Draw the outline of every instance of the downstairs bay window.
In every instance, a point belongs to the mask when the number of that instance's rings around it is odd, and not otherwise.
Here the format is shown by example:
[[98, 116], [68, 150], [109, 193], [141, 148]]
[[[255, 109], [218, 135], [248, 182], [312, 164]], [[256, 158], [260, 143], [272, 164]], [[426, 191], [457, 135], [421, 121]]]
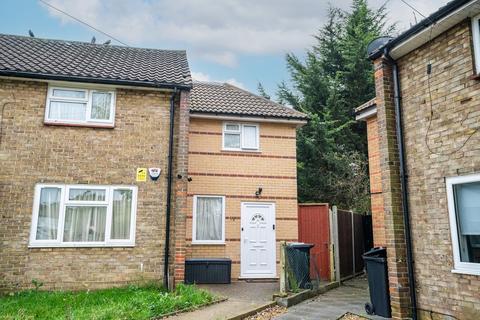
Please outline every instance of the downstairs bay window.
[[30, 241], [30, 247], [77, 247], [100, 246], [133, 246], [135, 242], [135, 227], [137, 188], [133, 186], [107, 186], [73, 185], [40, 184], [36, 186], [35, 193]]
[[193, 218], [192, 243], [197, 244], [224, 244], [225, 240], [225, 197], [221, 196], [199, 196], [194, 196], [193, 213]]
[[455, 177], [446, 179], [448, 203], [454, 258], [454, 268], [453, 272], [462, 273], [475, 274], [480, 275], [480, 174], [475, 175]]

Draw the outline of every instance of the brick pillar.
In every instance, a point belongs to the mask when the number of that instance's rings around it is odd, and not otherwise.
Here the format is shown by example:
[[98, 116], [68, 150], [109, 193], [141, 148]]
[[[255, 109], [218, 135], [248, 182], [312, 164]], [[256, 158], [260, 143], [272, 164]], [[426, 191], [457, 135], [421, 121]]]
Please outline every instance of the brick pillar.
[[399, 158], [397, 140], [395, 128], [394, 89], [391, 66], [383, 57], [374, 62], [378, 127], [379, 137], [379, 149], [384, 210], [385, 240], [387, 248], [387, 255], [389, 279], [389, 288], [391, 297], [392, 319], [409, 319], [411, 315], [411, 309], [406, 258], [405, 230], [403, 220], [401, 188], [399, 170]]
[[382, 171], [380, 167], [379, 139], [377, 115], [376, 114], [366, 120], [367, 124], [368, 153], [369, 163], [370, 190], [371, 196], [371, 204], [372, 220], [374, 247], [386, 247], [385, 236], [385, 225], [384, 210], [382, 188], [382, 176], [381, 178]]
[[[188, 183], [187, 179], [188, 171], [188, 154], [189, 132], [189, 121], [190, 93], [186, 91], [181, 91], [179, 108], [176, 133], [177, 133], [174, 177], [175, 181], [174, 190], [174, 197], [175, 201], [174, 206], [173, 249], [174, 259], [173, 264], [174, 272], [173, 272], [175, 284], [182, 282], [184, 279], [184, 268], [186, 248], [186, 218], [188, 210], [187, 205], [187, 191]], [[177, 175], [182, 175], [181, 179], [177, 179]]]

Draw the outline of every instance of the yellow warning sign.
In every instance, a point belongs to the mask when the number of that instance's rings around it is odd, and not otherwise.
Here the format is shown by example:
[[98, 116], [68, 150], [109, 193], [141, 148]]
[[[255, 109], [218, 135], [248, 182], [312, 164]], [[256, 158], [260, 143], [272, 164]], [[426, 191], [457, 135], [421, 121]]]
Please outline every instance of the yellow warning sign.
[[139, 182], [146, 182], [147, 178], [147, 168], [137, 168], [136, 173], [136, 181]]

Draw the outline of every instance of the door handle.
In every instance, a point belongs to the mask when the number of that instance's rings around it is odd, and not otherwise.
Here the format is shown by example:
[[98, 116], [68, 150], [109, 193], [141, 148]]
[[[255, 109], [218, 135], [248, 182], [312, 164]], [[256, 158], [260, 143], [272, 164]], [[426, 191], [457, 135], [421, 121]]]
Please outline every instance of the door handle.
[[273, 230], [275, 230], [275, 224], [273, 224], [272, 228], [273, 226]]

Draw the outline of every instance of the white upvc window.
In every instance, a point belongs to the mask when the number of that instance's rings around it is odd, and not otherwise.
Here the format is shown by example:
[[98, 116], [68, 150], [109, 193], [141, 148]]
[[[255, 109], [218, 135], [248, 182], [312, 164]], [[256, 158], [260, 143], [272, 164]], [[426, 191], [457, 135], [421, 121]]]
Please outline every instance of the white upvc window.
[[50, 86], [48, 90], [45, 117], [45, 123], [54, 124], [69, 124], [76, 125], [114, 127], [115, 107], [115, 92], [106, 90], [98, 90], [79, 88], [71, 88]]
[[192, 241], [195, 244], [225, 244], [225, 196], [195, 195], [193, 203]]
[[88, 247], [135, 246], [135, 228], [137, 197], [137, 187], [133, 186], [68, 185], [51, 184], [37, 184], [35, 190], [30, 241], [30, 247]]
[[478, 74], [480, 73], [480, 15], [477, 15], [471, 19], [472, 25], [473, 54], [474, 58], [475, 69], [475, 73]]
[[480, 275], [480, 173], [474, 175], [462, 176], [447, 178], [446, 182], [448, 205], [452, 241], [454, 260], [454, 268], [451, 272]]
[[236, 123], [226, 122], [223, 126], [223, 150], [259, 150], [259, 124], [241, 123]]

